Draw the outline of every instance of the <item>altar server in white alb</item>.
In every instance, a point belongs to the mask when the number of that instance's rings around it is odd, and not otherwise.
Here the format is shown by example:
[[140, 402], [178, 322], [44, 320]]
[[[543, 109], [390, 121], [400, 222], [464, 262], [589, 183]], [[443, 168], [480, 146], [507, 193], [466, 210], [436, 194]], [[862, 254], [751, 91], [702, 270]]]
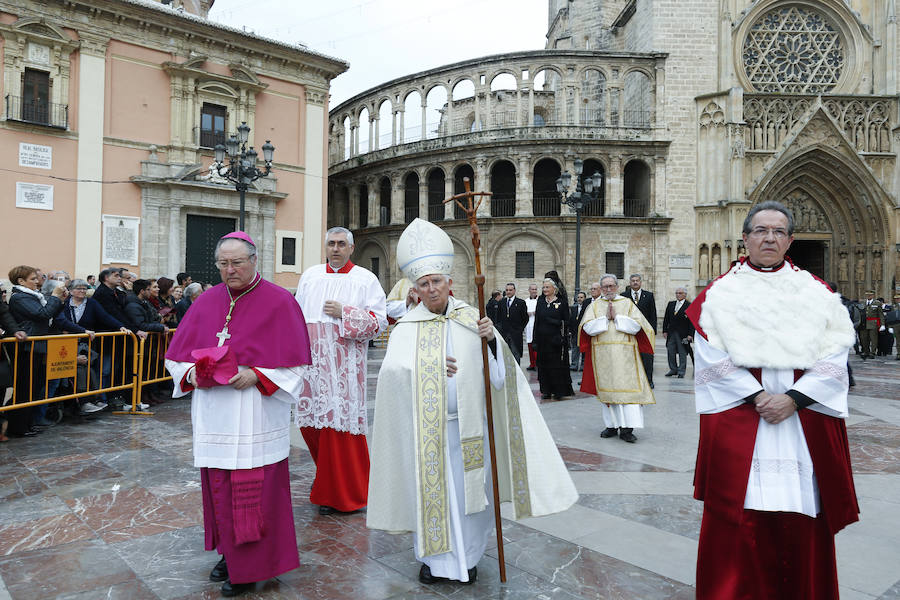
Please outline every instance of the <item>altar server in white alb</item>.
[[392, 332], [377, 384], [367, 527], [394, 532], [414, 531], [415, 557], [422, 562], [418, 579], [426, 585], [447, 579], [471, 584], [477, 576], [476, 566], [484, 553], [493, 524], [493, 502], [481, 348], [482, 338], [488, 339], [500, 500], [512, 501], [515, 518], [544, 515], [565, 510], [577, 500], [576, 491], [517, 361], [488, 318], [479, 319], [478, 310], [450, 295], [453, 245], [446, 233], [429, 222], [415, 218], [400, 237], [397, 252], [399, 266], [409, 280], [414, 282], [420, 303], [396, 323]]
[[384, 292], [375, 274], [349, 261], [354, 248], [352, 232], [344, 228], [336, 227], [327, 231], [325, 245], [327, 263], [307, 268], [299, 281], [296, 297], [306, 319], [309, 334], [312, 363], [306, 370], [297, 408], [296, 421], [317, 467], [316, 477], [311, 490], [310, 501], [318, 505], [320, 514], [356, 511], [366, 506], [369, 468], [366, 401], [367, 353], [368, 342], [387, 326]]

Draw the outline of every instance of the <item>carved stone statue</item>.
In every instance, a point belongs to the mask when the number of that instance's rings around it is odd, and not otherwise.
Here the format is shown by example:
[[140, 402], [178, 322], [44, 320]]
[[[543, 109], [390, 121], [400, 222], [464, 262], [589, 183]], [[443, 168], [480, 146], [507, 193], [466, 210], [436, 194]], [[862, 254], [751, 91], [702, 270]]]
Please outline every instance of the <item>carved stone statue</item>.
[[699, 264], [699, 278], [703, 281], [707, 281], [710, 279], [709, 274], [709, 251], [707, 245], [702, 245], [700, 249]]
[[879, 251], [875, 251], [873, 255], [872, 264], [872, 277], [873, 283], [878, 282], [879, 284], [882, 279], [882, 253]]
[[721, 263], [721, 249], [718, 245], [714, 245], [712, 252], [711, 273], [713, 278], [717, 277], [721, 274], [722, 270]]
[[838, 270], [838, 278], [840, 282], [847, 282], [849, 279], [849, 270], [847, 254], [843, 252], [840, 255]]
[[865, 281], [865, 258], [864, 253], [860, 251], [857, 255], [855, 274], [857, 282], [862, 283]]

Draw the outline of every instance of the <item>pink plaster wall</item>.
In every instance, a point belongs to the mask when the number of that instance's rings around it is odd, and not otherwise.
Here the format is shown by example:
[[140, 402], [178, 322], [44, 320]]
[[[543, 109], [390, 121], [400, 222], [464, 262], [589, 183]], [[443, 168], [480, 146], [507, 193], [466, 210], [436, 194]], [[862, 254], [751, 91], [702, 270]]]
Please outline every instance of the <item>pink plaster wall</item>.
[[172, 57], [168, 54], [113, 40], [109, 45], [107, 56], [107, 90], [105, 120], [106, 135], [115, 138], [165, 145], [170, 138], [170, 77], [158, 65]]

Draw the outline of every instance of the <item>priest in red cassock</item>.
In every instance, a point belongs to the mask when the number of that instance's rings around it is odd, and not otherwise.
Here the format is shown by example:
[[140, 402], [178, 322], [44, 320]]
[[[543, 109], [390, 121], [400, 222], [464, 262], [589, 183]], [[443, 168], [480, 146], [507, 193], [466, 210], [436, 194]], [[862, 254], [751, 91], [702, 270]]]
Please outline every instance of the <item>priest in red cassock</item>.
[[353, 264], [350, 257], [354, 249], [352, 232], [337, 226], [326, 231], [326, 263], [313, 266], [304, 271], [297, 288], [296, 300], [302, 308], [309, 332], [312, 363], [305, 371], [295, 419], [318, 469], [310, 494], [310, 502], [319, 505], [319, 514], [352, 512], [367, 506], [369, 455], [366, 439], [367, 425], [366, 389], [367, 381], [367, 343], [387, 327], [385, 294], [377, 277], [365, 268]]
[[700, 420], [700, 438], [694, 484], [696, 498], [705, 501], [699, 542], [696, 586], [698, 599], [835, 599], [839, 597], [833, 535], [857, 519], [859, 511], [851, 470], [846, 429], [848, 383], [847, 354], [854, 341], [854, 330], [845, 307], [826, 284], [784, 258], [793, 240], [793, 214], [780, 203], [768, 201], [752, 207], [743, 225], [743, 240], [748, 253], [699, 295], [686, 312], [695, 327], [695, 398]]
[[166, 366], [173, 378], [175, 398], [192, 391], [192, 418], [194, 463], [200, 467], [206, 548], [224, 556], [210, 573], [210, 581], [223, 581], [222, 596], [232, 597], [253, 589], [254, 584], [300, 566], [291, 503], [287, 457], [290, 449], [291, 404], [295, 402], [302, 382], [301, 366], [311, 363], [305, 317], [289, 292], [263, 279], [256, 271], [256, 245], [246, 233], [234, 232], [219, 239], [214, 255], [223, 282], [199, 296], [179, 325], [166, 355]]

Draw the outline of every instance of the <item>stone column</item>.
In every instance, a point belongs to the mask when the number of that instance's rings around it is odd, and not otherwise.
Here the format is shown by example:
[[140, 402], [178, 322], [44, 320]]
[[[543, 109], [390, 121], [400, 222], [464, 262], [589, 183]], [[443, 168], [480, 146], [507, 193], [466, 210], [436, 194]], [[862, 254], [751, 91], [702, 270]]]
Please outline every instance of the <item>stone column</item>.
[[455, 134], [454, 127], [454, 123], [453, 121], [454, 117], [452, 95], [452, 90], [448, 93], [447, 104], [447, 110], [445, 114], [446, 123], [446, 127], [444, 129], [443, 135], [448, 136]]
[[581, 90], [580, 86], [575, 85], [577, 86], [573, 86], [573, 96], [574, 94], [573, 103], [573, 124], [580, 125], [581, 121], [581, 113], [580, 115], [581, 107]]
[[398, 144], [403, 144], [405, 141], [405, 107], [398, 110], [399, 114], [399, 129]]
[[375, 118], [370, 113], [368, 127], [368, 135], [367, 152], [371, 152], [376, 146], [377, 141], [373, 138], [373, 134], [375, 129]]
[[[303, 268], [320, 263], [324, 257], [323, 247], [325, 227], [325, 215], [322, 208], [326, 205], [326, 196], [327, 162], [323, 142], [328, 115], [325, 106], [328, 95], [328, 88], [315, 88], [307, 85], [307, 96], [304, 132], [304, 142], [305, 168], [303, 204], [303, 227], [302, 254]], [[271, 236], [274, 241], [274, 228]]]
[[610, 156], [609, 173], [606, 182], [607, 215], [611, 216], [620, 217], [624, 216], [624, 211], [622, 171], [622, 165], [621, 156]]
[[[448, 168], [444, 168], [446, 174], [445, 179], [445, 192], [444, 199], [449, 198], [455, 194], [454, 187], [454, 177], [452, 171]], [[445, 210], [444, 216], [445, 220], [454, 220], [454, 209], [455, 203], [449, 202], [443, 205]]]
[[368, 227], [378, 227], [380, 224], [380, 207], [378, 195], [378, 183], [377, 179], [367, 179], [366, 183], [368, 195]]
[[168, 229], [167, 236], [168, 242], [166, 262], [167, 268], [165, 272], [170, 273], [177, 273], [184, 270], [185, 263], [184, 252], [182, 251], [183, 245], [183, 238], [181, 234], [180, 219], [180, 208], [176, 205], [170, 205], [168, 208]]
[[533, 81], [530, 86], [528, 91], [529, 95], [528, 102], [528, 119], [527, 126], [534, 126], [534, 113], [535, 107], [534, 98], [534, 94]]
[[430, 220], [429, 215], [428, 204], [429, 200], [428, 195], [427, 171], [423, 173], [419, 172], [419, 218]]
[[77, 177], [75, 207], [75, 250], [74, 273], [81, 276], [99, 271], [102, 259], [102, 210], [103, 186], [86, 180], [99, 181], [103, 179], [106, 50], [109, 39], [82, 32], [80, 37], [78, 113]]
[[528, 217], [533, 216], [533, 208], [532, 189], [530, 183], [530, 155], [526, 154], [521, 154], [517, 156], [516, 179], [516, 209], [515, 216], [520, 217]]
[[[478, 100], [479, 98], [479, 90], [476, 85], [473, 96], [474, 114], [474, 125], [473, 129], [480, 130], [482, 129], [481, 118], [480, 105]], [[470, 133], [468, 132], [462, 132], [465, 133]]]
[[886, 72], [885, 93], [889, 95], [896, 95], [898, 92], [898, 79], [897, 75], [898, 65], [898, 52], [900, 52], [900, 47], [898, 47], [898, 32], [896, 0], [891, 0], [888, 10], [884, 48], [885, 54]]
[[427, 139], [427, 100], [423, 94], [421, 105], [421, 140]]
[[653, 211], [659, 215], [667, 215], [667, 203], [666, 164], [666, 158], [658, 155], [655, 159], [654, 192], [653, 197], [655, 201]]
[[359, 202], [358, 193], [359, 185], [357, 181], [352, 181], [347, 184], [348, 188], [348, 209], [349, 215], [348, 228], [352, 231], [361, 228], [359, 220], [360, 220]]
[[376, 114], [374, 121], [374, 140], [372, 150], [376, 150], [380, 149], [380, 114]]
[[391, 200], [391, 216], [390, 225], [398, 225], [404, 223], [405, 204], [405, 189], [404, 180], [401, 174], [395, 174], [391, 176], [392, 187]]
[[[477, 157], [474, 172], [474, 181], [470, 191], [489, 191], [489, 178], [486, 169], [486, 158], [482, 157]], [[490, 217], [491, 213], [490, 208], [490, 202], [489, 197], [484, 201], [483, 200], [476, 213], [479, 218], [484, 217]]]
[[516, 92], [516, 126], [521, 128], [523, 119], [522, 110], [522, 98], [521, 83], [518, 82]]

